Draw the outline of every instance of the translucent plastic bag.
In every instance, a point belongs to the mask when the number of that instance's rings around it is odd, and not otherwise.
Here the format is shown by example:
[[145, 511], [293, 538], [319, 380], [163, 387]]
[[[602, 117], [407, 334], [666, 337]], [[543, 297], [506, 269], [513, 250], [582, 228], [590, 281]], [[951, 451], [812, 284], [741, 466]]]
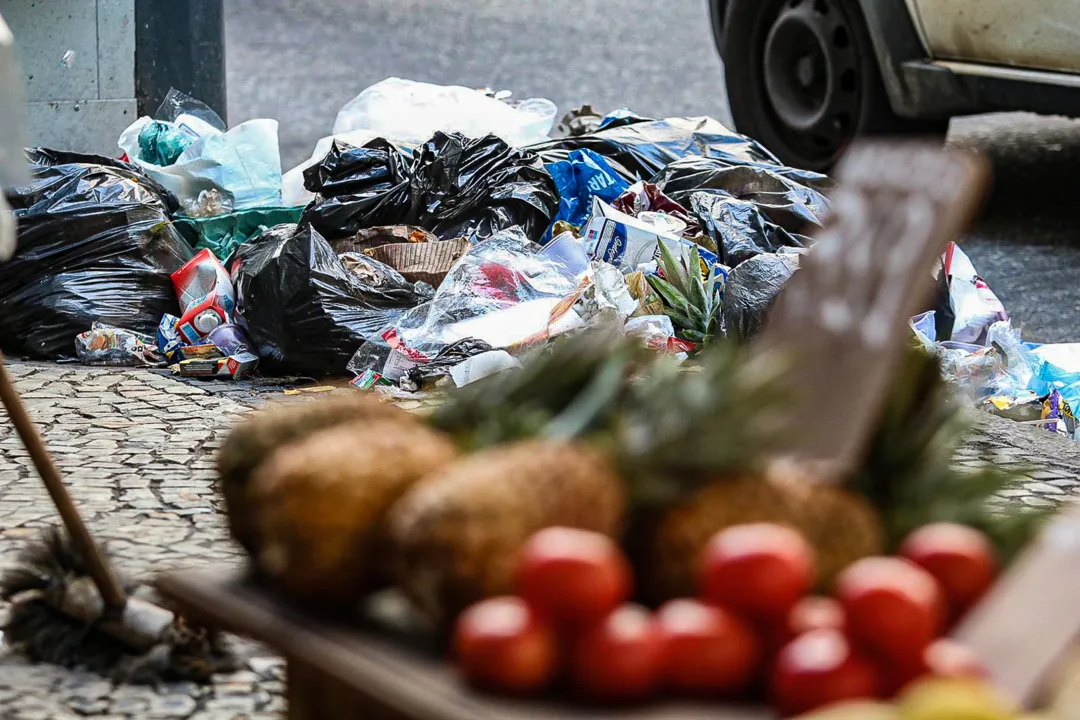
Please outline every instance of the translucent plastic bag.
[[509, 230], [477, 245], [453, 267], [431, 301], [405, 313], [382, 332], [380, 340], [370, 341], [361, 346], [348, 366], [354, 373], [372, 369], [395, 381], [412, 366], [428, 362], [448, 346], [466, 338], [481, 340], [496, 349], [512, 348], [542, 339], [581, 325], [581, 321], [572, 308], [579, 286], [558, 264], [535, 252], [535, 246], [519, 231]]
[[948, 281], [951, 304], [955, 317], [951, 339], [960, 342], [982, 344], [991, 325], [999, 321], [1008, 320], [1008, 316], [1003, 305], [986, 283], [978, 274], [969, 258], [955, 243], [950, 243], [944, 254], [945, 269]]
[[99, 323], [94, 323], [92, 329], [77, 336], [75, 340], [76, 353], [82, 364], [100, 366], [154, 366], [162, 364], [162, 359], [156, 352], [155, 342], [152, 337], [121, 328], [115, 328]]
[[398, 144], [421, 145], [438, 131], [459, 133], [474, 138], [495, 134], [509, 144], [518, 147], [546, 140], [554, 124], [557, 112], [555, 104], [545, 99], [529, 99], [512, 106], [476, 90], [458, 86], [441, 86], [392, 77], [366, 89], [342, 108], [337, 117], [333, 130], [335, 135], [364, 129]]
[[[183, 206], [198, 206], [200, 192], [216, 189], [229, 200], [228, 205], [234, 210], [281, 205], [282, 174], [278, 138], [278, 122], [270, 119], [256, 119], [245, 122], [225, 131], [217, 126], [221, 121], [208, 107], [180, 93], [170, 92], [156, 120], [148, 117], [139, 118], [121, 134], [117, 144], [127, 154], [129, 161], [141, 168], [176, 196]], [[146, 128], [156, 122], [165, 122], [187, 134], [191, 141], [172, 165], [162, 166], [143, 160], [140, 138]]]

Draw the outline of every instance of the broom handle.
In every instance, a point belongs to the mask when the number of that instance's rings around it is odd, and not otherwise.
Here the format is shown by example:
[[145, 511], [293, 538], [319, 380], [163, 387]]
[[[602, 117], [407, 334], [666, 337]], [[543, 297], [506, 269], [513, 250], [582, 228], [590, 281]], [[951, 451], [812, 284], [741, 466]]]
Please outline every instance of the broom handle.
[[44, 443], [31, 421], [7, 371], [2, 354], [0, 354], [0, 399], [19, 435], [51, 497], [76, 548], [89, 564], [90, 574], [106, 606], [114, 610], [121, 610], [126, 605], [126, 597], [107, 559], [96, 544], [82, 520]]

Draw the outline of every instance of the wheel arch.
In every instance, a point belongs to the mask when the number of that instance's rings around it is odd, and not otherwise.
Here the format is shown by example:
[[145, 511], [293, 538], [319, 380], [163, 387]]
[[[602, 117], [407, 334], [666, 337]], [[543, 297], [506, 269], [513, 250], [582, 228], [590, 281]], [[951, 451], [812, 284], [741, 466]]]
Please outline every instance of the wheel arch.
[[718, 51], [723, 60], [726, 52], [726, 46], [724, 29], [726, 24], [726, 17], [729, 0], [708, 0], [709, 10], [714, 40]]
[[[887, 97], [894, 112], [901, 117], [916, 119], [933, 116], [939, 107], [951, 105], [941, 101], [957, 91], [947, 72], [933, 78], [939, 81], [928, 85], [926, 76], [905, 71], [905, 63], [926, 61], [930, 56], [906, 0], [856, 0], [864, 18], [881, 74]], [[722, 59], [726, 56], [725, 26], [732, 0], [708, 0], [709, 13], [716, 47]]]
[[911, 8], [906, 0], [857, 0], [864, 17], [878, 63], [886, 93], [893, 110], [898, 116], [915, 119], [928, 117], [940, 103], [928, 99], [928, 90], [918, 78], [905, 71], [905, 63], [921, 62], [929, 59], [930, 53], [924, 42]]

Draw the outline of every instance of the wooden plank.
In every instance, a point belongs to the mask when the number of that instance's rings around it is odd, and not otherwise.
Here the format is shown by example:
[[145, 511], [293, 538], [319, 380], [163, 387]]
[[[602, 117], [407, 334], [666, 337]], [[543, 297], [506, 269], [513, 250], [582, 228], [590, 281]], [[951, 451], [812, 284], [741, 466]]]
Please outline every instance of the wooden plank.
[[801, 460], [821, 465], [825, 476], [838, 476], [856, 464], [867, 443], [909, 335], [908, 323], [932, 290], [932, 266], [949, 241], [957, 240], [973, 217], [984, 194], [988, 173], [984, 163], [970, 154], [911, 143], [873, 143], [852, 149], [838, 167], [839, 186], [833, 196], [833, 217], [818, 236], [812, 251], [801, 258], [801, 267], [781, 293], [758, 342], [763, 352], [782, 351], [790, 360], [789, 454]]
[[[713, 704], [673, 704], [653, 705], [616, 712], [606, 709], [592, 709], [565, 703], [502, 699], [473, 692], [459, 682], [452, 668], [421, 638], [412, 643], [369, 627], [356, 627], [339, 622], [317, 620], [285, 603], [255, 585], [235, 568], [165, 575], [157, 580], [157, 587], [187, 615], [209, 625], [262, 642], [289, 659], [290, 670], [299, 666], [305, 686], [313, 684], [312, 672], [323, 676], [320, 686], [339, 684], [352, 689], [361, 705], [354, 706], [354, 716], [395, 719], [414, 720], [773, 720], [776, 716], [759, 708], [722, 706]], [[307, 689], [290, 688], [290, 696], [307, 704], [295, 717], [310, 713], [312, 699]]]
[[1038, 540], [1032, 544], [955, 632], [955, 637], [979, 654], [997, 687], [1025, 707], [1031, 707], [1036, 701], [1048, 676], [1073, 646], [1080, 633], [1080, 551], [1080, 505], [1075, 502], [1051, 521]]

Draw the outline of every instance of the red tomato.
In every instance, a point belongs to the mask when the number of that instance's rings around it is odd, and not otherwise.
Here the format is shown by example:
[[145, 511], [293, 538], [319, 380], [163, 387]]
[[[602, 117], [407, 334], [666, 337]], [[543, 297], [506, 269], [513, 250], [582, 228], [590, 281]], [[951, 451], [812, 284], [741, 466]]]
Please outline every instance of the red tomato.
[[943, 603], [940, 589], [932, 576], [917, 566], [901, 558], [871, 557], [857, 561], [842, 572], [837, 581], [836, 594], [845, 611], [848, 631], [856, 643], [890, 660], [903, 663], [915, 662], [926, 648], [937, 636], [942, 625]]
[[663, 645], [660, 631], [652, 616], [642, 607], [629, 604], [618, 608], [580, 637], [573, 650], [571, 663], [572, 679], [578, 691], [588, 699], [609, 703], [628, 702], [646, 699], [659, 684], [663, 655]]
[[657, 611], [656, 618], [663, 640], [663, 676], [667, 687], [680, 692], [709, 695], [734, 695], [748, 686], [753, 679], [759, 665], [760, 651], [752, 629], [733, 614], [719, 607], [711, 606], [692, 599], [681, 599], [668, 602]]
[[843, 701], [876, 698], [879, 691], [879, 678], [875, 667], [855, 650], [844, 634], [838, 631], [825, 629], [811, 631], [797, 638], [783, 648], [777, 656], [771, 679], [770, 689], [773, 702], [778, 710], [786, 716], [805, 713], [827, 705]]
[[526, 543], [519, 556], [516, 579], [517, 591], [533, 608], [558, 624], [576, 626], [588, 624], [604, 617], [629, 598], [632, 582], [630, 566], [617, 544], [602, 534], [568, 528], [548, 528], [537, 533]]
[[483, 601], [468, 609], [459, 616], [455, 628], [454, 647], [460, 670], [466, 679], [473, 684], [487, 689], [511, 693], [528, 693], [536, 691], [547, 685], [555, 674], [558, 656], [555, 636], [522, 599], [515, 597], [501, 597]]
[[963, 525], [948, 523], [937, 523], [924, 526], [913, 532], [902, 544], [899, 554], [928, 571], [940, 584], [950, 608], [953, 619], [957, 618], [977, 603], [994, 582], [998, 567], [995, 549], [987, 537], [979, 531]]
[[808, 591], [813, 583], [813, 552], [806, 540], [796, 531], [778, 525], [762, 523], [735, 526], [722, 531], [712, 538], [703, 551], [699, 563], [699, 590], [705, 599], [754, 619], [783, 617]]

